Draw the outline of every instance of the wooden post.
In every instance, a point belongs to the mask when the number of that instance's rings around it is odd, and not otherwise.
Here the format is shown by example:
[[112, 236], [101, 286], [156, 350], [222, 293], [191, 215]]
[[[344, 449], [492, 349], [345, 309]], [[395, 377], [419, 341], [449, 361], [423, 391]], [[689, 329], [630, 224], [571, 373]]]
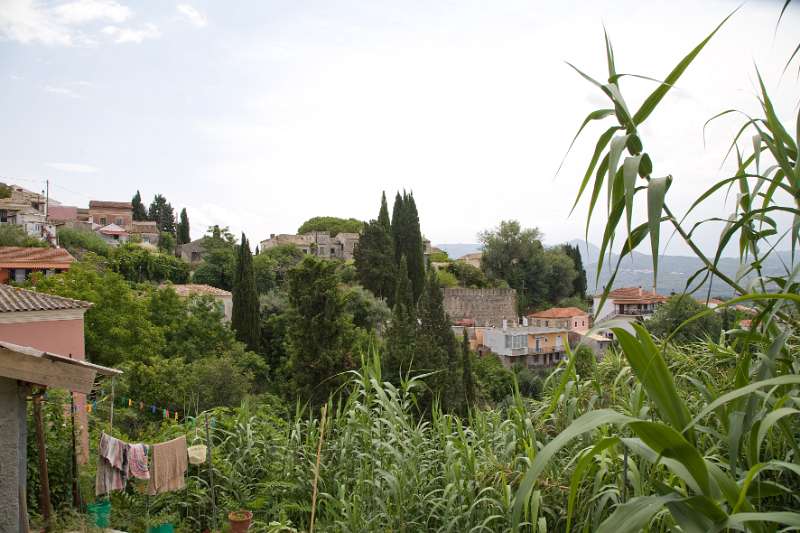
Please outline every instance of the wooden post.
[[325, 426], [327, 410], [327, 404], [322, 406], [320, 426], [320, 433], [316, 458], [312, 490], [312, 504], [309, 529], [309, 533], [313, 533], [314, 531], [317, 498], [319, 474], [320, 470], [321, 454], [324, 437]]
[[38, 450], [40, 485], [40, 506], [45, 522], [45, 527], [48, 532], [52, 529], [52, 516], [53, 512], [50, 497], [50, 493], [48, 472], [42, 412], [42, 400], [41, 396], [43, 392], [34, 395], [34, 413], [36, 436]]
[[206, 413], [205, 424], [207, 439], [208, 458], [209, 470], [209, 478], [211, 495], [212, 515], [212, 531], [216, 531], [216, 514], [215, 493], [215, 489], [213, 475], [212, 446], [209, 427], [208, 413]]

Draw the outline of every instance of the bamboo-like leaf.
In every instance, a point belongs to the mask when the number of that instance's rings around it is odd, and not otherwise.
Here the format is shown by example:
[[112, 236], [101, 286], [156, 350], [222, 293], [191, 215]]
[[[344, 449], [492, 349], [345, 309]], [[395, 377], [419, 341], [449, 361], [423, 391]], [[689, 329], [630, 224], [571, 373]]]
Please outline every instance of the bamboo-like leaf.
[[600, 109], [591, 112], [584, 120], [572, 140], [555, 174], [558, 175], [566, 159], [580, 134], [591, 121], [601, 120], [614, 114], [614, 109]]
[[657, 282], [659, 246], [659, 241], [661, 218], [666, 192], [671, 182], [671, 176], [667, 176], [660, 178], [651, 178], [648, 185], [648, 192], [647, 196], [648, 206], [648, 220], [653, 266], [653, 285], [657, 287]]
[[595, 457], [607, 449], [619, 443], [620, 439], [617, 437], [609, 437], [600, 440], [590, 449], [583, 454], [577, 464], [571, 476], [570, 489], [568, 498], [566, 531], [571, 531], [571, 526], [577, 492], [580, 484], [583, 479], [583, 474], [591, 464]]
[[800, 410], [787, 407], [783, 407], [774, 410], [768, 413], [760, 422], [757, 433], [756, 446], [756, 458], [758, 458], [763, 441], [770, 428], [781, 419], [784, 417], [796, 414], [800, 414]]
[[519, 524], [523, 507], [530, 495], [534, 485], [539, 476], [554, 455], [574, 438], [605, 424], [623, 424], [633, 419], [610, 409], [603, 409], [588, 412], [575, 420], [544, 447], [539, 452], [526, 472], [514, 496], [512, 519], [512, 524]]
[[716, 33], [739, 8], [727, 15], [723, 20], [708, 36], [680, 61], [665, 79], [665, 83], [661, 85], [650, 94], [633, 116], [633, 123], [638, 126], [648, 117], [670, 89], [675, 83], [709, 41]]
[[623, 181], [625, 200], [626, 226], [628, 239], [630, 242], [631, 232], [631, 226], [633, 210], [633, 204], [636, 180], [638, 176], [639, 163], [641, 159], [641, 155], [626, 157], [623, 163]]
[[662, 496], [642, 496], [634, 498], [624, 504], [617, 506], [612, 514], [600, 524], [597, 533], [631, 533], [643, 531], [657, 513], [662, 510], [667, 503], [680, 500], [680, 496], [675, 493]]
[[609, 158], [607, 174], [608, 182], [608, 199], [610, 205], [612, 196], [613, 182], [616, 176], [620, 157], [627, 143], [628, 135], [615, 136], [611, 141], [609, 151]]
[[[594, 152], [580, 185], [576, 198], [570, 211], [570, 215], [573, 212], [579, 201], [590, 179], [599, 158], [605, 148], [608, 144], [615, 132], [621, 129], [619, 126], [614, 126], [604, 132], [597, 141]], [[607, 156], [603, 159], [607, 162]]]
[[745, 513], [737, 513], [730, 516], [727, 524], [732, 527], [735, 526], [742, 527], [749, 522], [763, 522], [776, 523], [796, 528], [800, 527], [800, 514], [789, 512], [749, 512]]

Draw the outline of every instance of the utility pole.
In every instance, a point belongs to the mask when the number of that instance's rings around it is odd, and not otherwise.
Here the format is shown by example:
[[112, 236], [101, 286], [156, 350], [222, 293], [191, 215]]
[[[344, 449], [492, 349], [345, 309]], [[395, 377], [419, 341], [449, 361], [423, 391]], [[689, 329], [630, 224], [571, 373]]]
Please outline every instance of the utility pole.
[[46, 192], [45, 213], [45, 221], [49, 220], [48, 219], [49, 211], [49, 179], [47, 179], [46, 182]]

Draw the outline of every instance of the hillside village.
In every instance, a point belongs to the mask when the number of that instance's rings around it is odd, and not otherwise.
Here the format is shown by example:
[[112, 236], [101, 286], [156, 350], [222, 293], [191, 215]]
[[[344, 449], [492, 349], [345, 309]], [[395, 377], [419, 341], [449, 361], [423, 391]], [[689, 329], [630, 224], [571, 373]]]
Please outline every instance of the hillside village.
[[[621, 0], [575, 6], [483, 3], [276, 3], [128, 3], [123, 0], [0, 0], [0, 38], [8, 106], [0, 130], [7, 148], [0, 183], [0, 533], [85, 533], [605, 532], [787, 531], [800, 529], [800, 130], [793, 71], [800, 64], [795, 3], [637, 3]], [[478, 231], [472, 244], [441, 241], [465, 231]], [[60, 186], [79, 182], [84, 195]], [[553, 67], [562, 50], [571, 62]], [[687, 256], [667, 255], [675, 243]]]

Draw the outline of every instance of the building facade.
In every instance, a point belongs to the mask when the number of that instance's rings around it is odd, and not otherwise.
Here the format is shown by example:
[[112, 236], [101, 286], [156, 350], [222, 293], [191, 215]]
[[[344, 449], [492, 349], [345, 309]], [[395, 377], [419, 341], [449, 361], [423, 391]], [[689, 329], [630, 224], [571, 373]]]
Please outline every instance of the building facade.
[[476, 328], [477, 343], [484, 346], [499, 357], [504, 366], [510, 367], [516, 364], [522, 364], [529, 368], [553, 366], [566, 357], [567, 344], [569, 341], [567, 329], [529, 326], [516, 326], [503, 328]]
[[131, 202], [101, 201], [93, 200], [89, 202], [89, 215], [92, 221], [102, 227], [113, 224], [127, 230], [131, 225], [133, 221], [133, 210]]
[[514, 325], [518, 322], [516, 293], [515, 289], [482, 289], [460, 288], [443, 288], [443, 294], [445, 311], [453, 324], [472, 325], [482, 327], [501, 327], [505, 323]]
[[359, 233], [340, 233], [334, 236], [328, 232], [317, 231], [299, 235], [281, 234], [271, 234], [269, 238], [260, 242], [260, 252], [279, 246], [286, 245], [294, 246], [304, 253], [327, 259], [353, 260], [354, 251], [359, 239]]
[[23, 282], [32, 272], [41, 272], [47, 275], [68, 270], [75, 259], [64, 249], [58, 248], [0, 247], [0, 285], [13, 281], [19, 283]]
[[556, 327], [570, 330], [579, 328], [588, 329], [591, 323], [588, 313], [576, 307], [571, 307], [561, 308], [556, 307], [545, 310], [529, 314], [528, 319], [531, 325], [539, 327]]
[[207, 295], [212, 297], [220, 304], [220, 309], [223, 313], [225, 322], [230, 322], [232, 315], [232, 293], [215, 287], [203, 284], [176, 284], [174, 285], [164, 285], [171, 287], [180, 296], [186, 298], [195, 295]]

